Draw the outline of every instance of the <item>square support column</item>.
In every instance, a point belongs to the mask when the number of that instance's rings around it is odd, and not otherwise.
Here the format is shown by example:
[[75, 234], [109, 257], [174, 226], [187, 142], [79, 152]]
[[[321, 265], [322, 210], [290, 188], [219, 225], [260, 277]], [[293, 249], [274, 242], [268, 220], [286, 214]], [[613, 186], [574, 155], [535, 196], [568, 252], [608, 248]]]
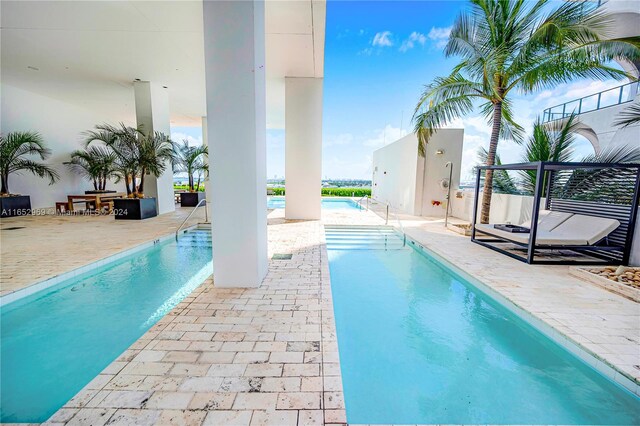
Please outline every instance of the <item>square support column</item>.
[[209, 147], [214, 283], [215, 287], [258, 287], [267, 273], [268, 265], [267, 242], [266, 168], [265, 49], [265, 18], [263, 1], [203, 1], [207, 117], [207, 142]]
[[[204, 146], [208, 146], [207, 118], [206, 116], [202, 118], [201, 123], [201, 128], [203, 144]], [[205, 190], [205, 195], [207, 200], [212, 200], [211, 189], [210, 178], [206, 177], [203, 183]], [[205, 203], [205, 208], [207, 209], [208, 217], [212, 216], [211, 215], [211, 207], [210, 203]]]
[[[135, 81], [134, 87], [137, 126], [140, 127], [145, 134], [156, 132], [161, 132], [170, 137], [170, 123], [168, 90], [161, 85], [146, 81]], [[173, 185], [173, 172], [170, 164], [168, 163], [167, 168], [163, 174], [158, 177], [147, 175], [145, 179], [144, 191], [146, 196], [155, 197], [159, 214], [171, 212], [175, 210], [175, 203]]]
[[322, 153], [322, 108], [323, 78], [300, 78], [286, 77], [285, 82], [285, 176], [286, 196], [285, 215], [287, 219], [297, 219], [316, 220], [321, 218]]

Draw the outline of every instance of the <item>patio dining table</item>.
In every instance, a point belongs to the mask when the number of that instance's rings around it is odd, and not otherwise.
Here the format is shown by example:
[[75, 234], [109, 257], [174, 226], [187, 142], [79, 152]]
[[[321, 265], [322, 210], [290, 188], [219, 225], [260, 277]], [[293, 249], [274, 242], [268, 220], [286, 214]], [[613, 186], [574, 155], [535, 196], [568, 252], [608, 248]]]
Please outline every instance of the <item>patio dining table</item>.
[[111, 192], [111, 193], [90, 194], [70, 195], [67, 196], [68, 200], [68, 208], [70, 212], [74, 210], [73, 206], [74, 202], [80, 201], [91, 202], [95, 202], [95, 209], [100, 211], [102, 205], [105, 201], [109, 201], [118, 198], [124, 198], [128, 195], [125, 193], [116, 193]]

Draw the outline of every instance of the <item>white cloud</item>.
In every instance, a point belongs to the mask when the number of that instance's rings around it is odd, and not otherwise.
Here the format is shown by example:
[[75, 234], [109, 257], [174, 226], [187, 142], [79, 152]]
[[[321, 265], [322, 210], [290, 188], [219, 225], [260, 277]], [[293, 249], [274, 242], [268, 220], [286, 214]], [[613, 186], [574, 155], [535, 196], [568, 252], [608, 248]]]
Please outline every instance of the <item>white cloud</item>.
[[343, 133], [341, 134], [328, 136], [324, 142], [323, 141], [323, 146], [326, 147], [341, 145], [346, 145], [351, 144], [354, 138], [352, 134], [348, 133]]
[[371, 138], [367, 139], [363, 142], [363, 146], [370, 147], [376, 149], [386, 145], [395, 141], [407, 135], [407, 131], [401, 129], [393, 126], [388, 123], [384, 128], [376, 131], [377, 133]]
[[432, 27], [427, 36], [431, 40], [435, 42], [435, 46], [439, 49], [443, 49], [446, 45], [448, 41], [451, 32], [452, 26], [448, 27]]
[[384, 47], [388, 47], [393, 46], [393, 42], [391, 38], [393, 34], [389, 31], [382, 31], [384, 32], [380, 32], [376, 33], [373, 39], [372, 44], [374, 46]]
[[427, 42], [427, 38], [424, 34], [413, 31], [407, 39], [403, 41], [403, 42], [399, 49], [401, 52], [405, 52], [413, 48], [416, 44], [423, 45]]
[[602, 101], [606, 102], [609, 99], [604, 99], [608, 96], [615, 99], [620, 93], [616, 90], [608, 91], [607, 90], [621, 85], [623, 83], [613, 80], [608, 80], [602, 81], [598, 80], [592, 81], [581, 81], [559, 85], [551, 90], [545, 90], [541, 92], [530, 101], [532, 105], [540, 104], [540, 114], [543, 109], [578, 99], [583, 97], [589, 97], [584, 102], [584, 107], [589, 107], [593, 106], [589, 102], [593, 103], [597, 102], [597, 96], [590, 97], [588, 96], [593, 95], [606, 90], [608, 92], [603, 95]]
[[181, 144], [185, 139], [187, 140], [189, 145], [192, 146], [198, 146], [203, 144], [203, 140], [201, 135], [197, 138], [194, 137], [181, 132], [172, 132], [171, 135], [171, 140], [173, 141]]
[[361, 179], [371, 179], [372, 173], [372, 155], [370, 154], [360, 156], [347, 158], [336, 156], [330, 156], [323, 158], [323, 176], [330, 177], [336, 179], [344, 178]]

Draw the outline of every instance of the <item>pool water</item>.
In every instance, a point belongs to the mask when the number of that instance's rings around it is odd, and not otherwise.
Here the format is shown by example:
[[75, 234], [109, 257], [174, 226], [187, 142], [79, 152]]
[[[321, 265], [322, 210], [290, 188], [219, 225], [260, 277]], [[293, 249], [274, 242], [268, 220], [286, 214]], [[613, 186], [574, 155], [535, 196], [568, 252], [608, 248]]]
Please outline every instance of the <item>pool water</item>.
[[1, 314], [1, 355], [0, 398], [1, 422], [42, 422], [46, 420], [212, 273], [211, 233], [207, 230], [195, 230], [182, 234], [178, 242], [170, 239], [104, 266], [65, 281], [51, 288], [3, 306]]
[[488, 296], [425, 253], [406, 246], [394, 231], [387, 228], [325, 227], [347, 417], [348, 423], [365, 424], [463, 424], [640, 424], [640, 398], [601, 375]]
[[[322, 209], [343, 209], [360, 210], [361, 208], [358, 203], [348, 198], [340, 199], [342, 198], [322, 198], [321, 205]], [[267, 201], [268, 208], [271, 209], [285, 208], [285, 197], [269, 197]]]

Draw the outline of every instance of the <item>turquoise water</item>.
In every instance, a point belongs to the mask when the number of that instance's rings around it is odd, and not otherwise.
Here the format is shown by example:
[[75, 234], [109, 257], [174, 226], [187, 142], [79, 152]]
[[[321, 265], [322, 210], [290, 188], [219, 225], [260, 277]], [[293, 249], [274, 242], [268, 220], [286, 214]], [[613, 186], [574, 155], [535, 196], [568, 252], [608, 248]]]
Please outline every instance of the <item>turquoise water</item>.
[[427, 255], [402, 245], [402, 241], [390, 230], [327, 228], [327, 244], [348, 423], [361, 424], [414, 424], [419, 423], [472, 424], [640, 424], [640, 399], [595, 371], [486, 295]]
[[134, 342], [146, 331], [212, 273], [211, 234], [201, 229], [184, 233], [177, 244], [173, 239], [165, 241], [108, 265], [63, 282], [56, 286], [2, 307], [1, 320], [1, 347], [0, 406], [2, 422], [41, 422], [46, 420]]
[[[326, 198], [322, 198], [322, 209], [360, 209], [359, 205], [354, 201], [350, 199]], [[285, 208], [285, 197], [269, 197], [267, 203], [269, 209]]]

